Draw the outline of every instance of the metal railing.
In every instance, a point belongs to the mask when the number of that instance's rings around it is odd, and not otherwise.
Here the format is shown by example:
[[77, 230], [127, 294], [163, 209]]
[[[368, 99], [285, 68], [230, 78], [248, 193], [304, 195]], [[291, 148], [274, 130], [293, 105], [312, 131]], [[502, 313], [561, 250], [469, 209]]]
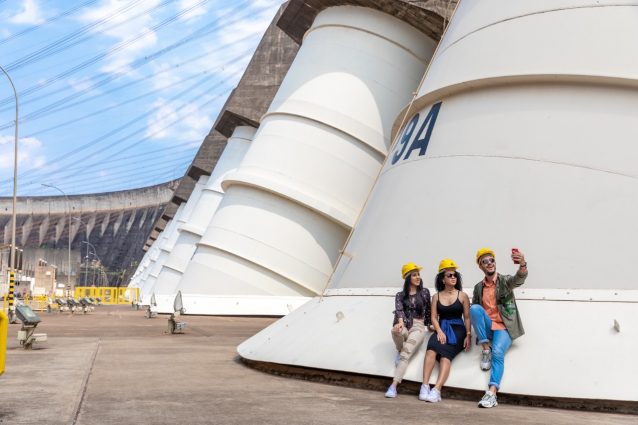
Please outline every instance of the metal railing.
[[117, 287], [75, 287], [74, 297], [77, 298], [87, 297], [96, 298], [100, 298], [102, 304], [127, 304], [136, 303], [139, 299], [139, 288]]

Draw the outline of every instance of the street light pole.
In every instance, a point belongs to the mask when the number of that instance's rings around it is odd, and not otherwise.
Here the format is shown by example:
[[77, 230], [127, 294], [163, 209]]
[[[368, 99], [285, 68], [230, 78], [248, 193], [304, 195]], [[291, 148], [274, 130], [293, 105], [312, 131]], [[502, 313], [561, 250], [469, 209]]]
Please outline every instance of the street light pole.
[[19, 118], [18, 95], [14, 84], [11, 78], [4, 68], [0, 65], [0, 70], [5, 74], [9, 81], [13, 90], [15, 99], [15, 120], [14, 153], [13, 193], [12, 208], [12, 231], [11, 242], [10, 265], [10, 271], [15, 274], [15, 255], [16, 221], [16, 209], [17, 187], [18, 150], [18, 138]]
[[71, 208], [68, 197], [65, 192], [58, 187], [54, 185], [42, 183], [41, 185], [47, 187], [55, 189], [61, 192], [64, 196], [66, 200], [68, 215], [69, 230], [68, 231], [68, 264], [67, 285], [67, 298], [69, 297], [69, 293], [71, 285], [70, 286], [71, 266]]
[[[89, 247], [93, 249], [93, 254], [99, 263], [101, 268], [101, 261], [97, 253], [97, 251], [94, 245], [87, 241], [83, 241], [80, 243], [84, 243], [87, 244], [87, 257], [88, 259]], [[92, 285], [95, 285], [95, 268], [93, 268], [92, 279]], [[98, 280], [99, 278], [99, 272], [98, 274]]]

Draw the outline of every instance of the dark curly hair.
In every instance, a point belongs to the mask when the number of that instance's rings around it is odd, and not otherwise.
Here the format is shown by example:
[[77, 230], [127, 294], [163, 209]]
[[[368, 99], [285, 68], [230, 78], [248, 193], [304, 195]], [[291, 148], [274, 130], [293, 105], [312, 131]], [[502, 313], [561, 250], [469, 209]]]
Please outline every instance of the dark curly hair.
[[[423, 292], [423, 281], [421, 278], [417, 290], [414, 309], [418, 315], [423, 315], [425, 310], [426, 301]], [[409, 300], [411, 280], [412, 271], [407, 276], [404, 281], [403, 290], [403, 298], [402, 300], [404, 311], [412, 310]]]
[[[435, 287], [437, 291], [437, 292], [441, 292], [445, 287], [444, 280], [444, 274], [448, 271], [444, 270], [442, 272], [438, 273], [435, 279]], [[454, 288], [460, 291], [462, 290], [462, 276], [458, 271], [454, 271], [455, 274], [457, 279], [457, 282]]]

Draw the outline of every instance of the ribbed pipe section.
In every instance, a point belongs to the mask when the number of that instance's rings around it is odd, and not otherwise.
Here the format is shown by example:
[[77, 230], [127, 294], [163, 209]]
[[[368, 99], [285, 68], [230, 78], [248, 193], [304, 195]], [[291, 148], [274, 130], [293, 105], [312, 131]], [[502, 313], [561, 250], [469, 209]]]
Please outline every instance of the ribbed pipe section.
[[159, 279], [166, 263], [168, 262], [177, 243], [180, 235], [179, 229], [188, 222], [199, 201], [205, 186], [208, 180], [208, 176], [201, 176], [195, 185], [190, 196], [184, 206], [183, 210], [175, 224], [172, 231], [164, 240], [160, 245], [160, 257], [155, 263], [148, 277], [148, 287], [147, 292], [154, 294], [157, 307], [159, 307], [159, 301], [157, 296]]
[[[404, 126], [349, 242], [323, 299], [309, 303], [238, 347], [241, 356], [255, 360], [392, 377], [395, 350], [389, 335], [393, 306], [393, 293], [400, 289], [399, 266], [410, 260], [422, 265], [425, 283], [433, 280], [439, 260], [451, 256], [459, 265], [468, 293], [483, 277], [473, 257], [479, 247], [488, 246], [496, 251], [498, 272], [512, 275], [516, 269], [509, 257], [513, 246], [525, 252], [530, 274], [524, 286], [516, 290], [520, 313], [526, 332], [507, 353], [501, 390], [510, 394], [585, 399], [591, 406], [610, 400], [631, 402], [635, 412], [638, 395], [627, 376], [638, 376], [638, 365], [632, 356], [638, 347], [638, 328], [633, 326], [638, 292], [632, 279], [638, 235], [638, 143], [638, 121], [631, 111], [638, 111], [638, 56], [633, 54], [638, 33], [636, 1], [540, 0], [528, 2], [462, 0]], [[460, 354], [454, 360], [447, 386], [485, 390], [489, 376], [479, 371], [480, 348], [476, 347], [468, 354]], [[411, 361], [406, 379], [421, 381], [423, 351]], [[605, 367], [591, 367], [606, 358]], [[362, 325], [368, 330], [360, 339]]]
[[178, 237], [170, 254], [166, 260], [158, 276], [153, 290], [157, 304], [157, 310], [161, 313], [172, 313], [174, 300], [181, 277], [196, 250], [196, 246], [219, 205], [224, 194], [221, 183], [227, 174], [237, 168], [249, 147], [256, 131], [252, 126], [238, 126], [231, 136], [210, 177], [207, 178], [206, 183], [194, 199], [192, 194], [187, 203], [187, 208], [192, 205], [191, 210], [177, 229]]
[[[202, 237], [197, 250], [183, 277], [182, 289], [184, 305], [188, 313], [211, 314], [283, 314], [323, 290], [351, 227], [355, 222], [387, 153], [393, 119], [402, 107], [408, 103], [436, 44], [417, 30], [393, 17], [368, 8], [354, 7], [334, 7], [322, 11], [306, 34], [301, 47], [268, 112], [263, 118], [254, 141], [237, 171], [228, 175], [222, 184], [227, 193]], [[250, 306], [242, 307], [242, 300], [250, 300]]]
[[169, 253], [164, 249], [170, 245], [170, 241], [174, 239], [177, 226], [185, 207], [185, 203], [181, 203], [173, 218], [167, 224], [164, 230], [159, 236], [151, 248], [153, 251], [150, 256], [151, 261], [142, 275], [140, 286], [140, 299], [142, 304], [148, 305], [154, 284], [157, 276]]

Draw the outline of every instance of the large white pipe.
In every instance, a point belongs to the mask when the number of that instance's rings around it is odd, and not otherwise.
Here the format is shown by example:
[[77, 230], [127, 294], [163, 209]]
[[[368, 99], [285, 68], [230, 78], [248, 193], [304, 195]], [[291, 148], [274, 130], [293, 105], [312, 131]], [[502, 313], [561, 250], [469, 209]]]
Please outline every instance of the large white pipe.
[[[157, 311], [161, 313], [172, 313], [174, 300], [181, 277], [196, 249], [197, 244], [218, 207], [224, 194], [221, 184], [226, 175], [237, 167], [246, 153], [257, 129], [249, 126], [238, 126], [228, 140], [225, 148], [207, 182], [188, 217], [178, 228], [179, 235], [172, 251], [163, 266], [153, 290], [157, 304]], [[189, 287], [181, 288], [183, 296], [188, 296], [185, 292]], [[188, 203], [192, 202], [189, 197]]]
[[[159, 254], [159, 243], [153, 243], [146, 253], [139, 272], [134, 283], [137, 287], [141, 288], [145, 285], [147, 277], [150, 272], [149, 268], [154, 262]], [[163, 231], [158, 234], [158, 239], [162, 238]], [[140, 302], [142, 301], [140, 297]]]
[[237, 171], [227, 176], [223, 183], [226, 195], [203, 236], [183, 278], [184, 304], [187, 314], [285, 314], [325, 288], [327, 281], [350, 229], [356, 220], [387, 153], [392, 122], [398, 111], [409, 101], [436, 44], [413, 27], [389, 15], [367, 8], [344, 6], [322, 10], [306, 34], [302, 45], [268, 112], [263, 118], [254, 141]]
[[[632, 111], [638, 111], [638, 55], [633, 54], [638, 33], [638, 1], [547, 1], [513, 2], [500, 0], [462, 1], [421, 89], [410, 120], [389, 157], [367, 207], [345, 250], [324, 298], [308, 304], [238, 347], [241, 356], [255, 360], [392, 377], [394, 347], [389, 335], [393, 306], [392, 294], [399, 289], [398, 267], [410, 260], [426, 265], [422, 275], [431, 283], [439, 260], [451, 256], [460, 266], [468, 293], [482, 277], [473, 255], [483, 245], [496, 249], [499, 272], [514, 273], [509, 256], [511, 247], [521, 248], [529, 263], [529, 278], [516, 292], [526, 335], [516, 340], [507, 355], [501, 389], [507, 393], [584, 399], [638, 401], [638, 393], [630, 377], [638, 376], [636, 309], [638, 294], [632, 276], [637, 257], [638, 223], [638, 143], [638, 121]], [[470, 354], [461, 354], [454, 360], [448, 386], [485, 390], [489, 376], [479, 371], [480, 348], [474, 347]], [[406, 379], [421, 381], [423, 350], [411, 362]]]
[[149, 250], [147, 250], [142, 258], [139, 263], [135, 271], [131, 277], [128, 287], [139, 287], [139, 282], [141, 273], [142, 273], [150, 261], [148, 257], [149, 255]]
[[[208, 180], [208, 176], [203, 175], [197, 181], [187, 201], [183, 204], [184, 208], [171, 233], [168, 235], [160, 246], [162, 260], [158, 259], [148, 277], [149, 285], [147, 292], [154, 294], [157, 305], [159, 308], [159, 302], [157, 298], [158, 290], [162, 290], [162, 285], [158, 286], [165, 265], [169, 260], [180, 236], [180, 229], [190, 218], [202, 194], [204, 188]], [[157, 311], [161, 312], [158, 307]]]
[[148, 304], [156, 278], [169, 253], [164, 249], [168, 246], [176, 239], [176, 229], [185, 208], [185, 203], [181, 203], [173, 218], [167, 224], [164, 230], [150, 249], [155, 248], [151, 256], [151, 261], [144, 273], [142, 277], [142, 283], [140, 286], [140, 297], [144, 305]]

